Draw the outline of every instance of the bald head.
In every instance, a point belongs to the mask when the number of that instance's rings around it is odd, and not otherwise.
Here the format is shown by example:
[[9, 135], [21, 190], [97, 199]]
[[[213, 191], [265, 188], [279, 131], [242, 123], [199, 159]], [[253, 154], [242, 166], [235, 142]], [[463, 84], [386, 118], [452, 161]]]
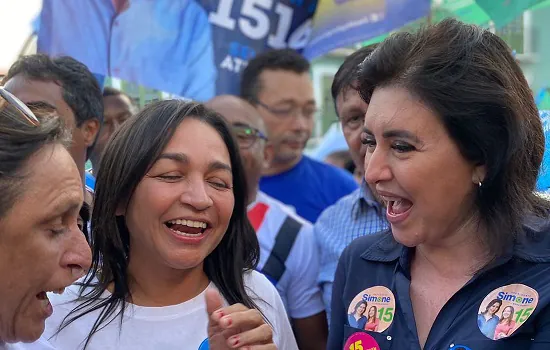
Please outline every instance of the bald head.
[[248, 188], [248, 198], [250, 203], [255, 200], [259, 182], [263, 171], [268, 165], [271, 158], [271, 149], [266, 143], [265, 137], [252, 132], [250, 129], [255, 129], [265, 135], [265, 127], [260, 115], [254, 107], [244, 100], [238, 97], [229, 95], [223, 95], [214, 98], [205, 104], [209, 108], [222, 115], [233, 129], [243, 162], [246, 173]]
[[246, 101], [236, 96], [230, 95], [221, 95], [214, 98], [204, 104], [209, 108], [222, 115], [229, 124], [245, 124], [257, 129], [265, 134], [265, 126], [261, 117], [255, 108]]

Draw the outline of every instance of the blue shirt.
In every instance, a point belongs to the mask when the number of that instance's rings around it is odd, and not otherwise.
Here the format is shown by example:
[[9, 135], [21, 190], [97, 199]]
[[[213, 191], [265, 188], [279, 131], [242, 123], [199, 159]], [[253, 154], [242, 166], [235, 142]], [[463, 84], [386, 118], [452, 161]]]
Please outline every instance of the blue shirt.
[[490, 338], [494, 338], [495, 330], [500, 320], [498, 316], [494, 315], [488, 320], [485, 319], [484, 315], [480, 313], [479, 315], [478, 313], [477, 323], [478, 321], [478, 327], [484, 335]]
[[260, 182], [260, 190], [288, 205], [293, 206], [298, 215], [313, 223], [315, 223], [322, 212], [329, 206], [333, 204], [342, 197], [357, 189], [358, 185], [351, 174], [344, 170], [325, 163], [314, 160], [304, 155], [298, 164], [290, 170], [276, 175], [263, 177]]
[[90, 172], [86, 171], [85, 172], [85, 184], [86, 188], [90, 193], [94, 193], [95, 187], [95, 182], [96, 182], [95, 178]]
[[314, 236], [319, 250], [320, 262], [320, 270], [318, 282], [322, 289], [326, 312], [330, 321], [330, 305], [332, 297], [332, 289], [338, 260], [344, 249], [354, 240], [362, 236], [387, 230], [389, 226], [385, 216], [385, 212], [379, 203], [375, 201], [368, 187], [364, 181], [360, 188], [348, 195], [342, 198], [335, 204], [324, 211], [319, 218], [314, 227]]
[[358, 320], [356, 320], [353, 314], [349, 314], [348, 317], [348, 323], [353, 327], [361, 329], [364, 329], [365, 325], [367, 321], [367, 317], [365, 316], [360, 317]]
[[[493, 262], [473, 276], [443, 307], [435, 319], [424, 348], [426, 350], [546, 350], [550, 348], [550, 224], [538, 218], [524, 227], [524, 235], [520, 235], [512, 247]], [[334, 283], [330, 329], [327, 349], [341, 349], [347, 340], [359, 337], [372, 337], [378, 344], [381, 350], [397, 349], [420, 350], [414, 314], [409, 291], [411, 282], [410, 265], [413, 248], [408, 248], [396, 242], [389, 231], [358, 238], [344, 251], [340, 259]], [[389, 289], [392, 295], [386, 293], [388, 305], [394, 303], [395, 309], [388, 309], [381, 313], [390, 324], [377, 332], [371, 332], [351, 327], [348, 321], [349, 308], [361, 297], [368, 299], [367, 311], [373, 303], [373, 294], [365, 294], [368, 289], [376, 286]], [[527, 309], [515, 306], [514, 320], [521, 320], [520, 326], [508, 337], [496, 341], [486, 337], [478, 327], [477, 317], [480, 311], [486, 309], [491, 298], [501, 299], [503, 303], [524, 303]], [[536, 293], [530, 293], [531, 299], [524, 295], [499, 292], [503, 287], [517, 284], [533, 289]], [[538, 295], [538, 302], [533, 303], [532, 297]], [[496, 315], [502, 316], [504, 305]], [[527, 308], [530, 304], [535, 308]]]
[[205, 101], [215, 96], [216, 69], [215, 65], [211, 30], [207, 13], [202, 6], [194, 0], [131, 0], [128, 8], [120, 13], [116, 12], [112, 0], [75, 1], [43, 0], [43, 7], [40, 15], [37, 47], [38, 51], [54, 56], [69, 55], [87, 65], [92, 72], [101, 75], [112, 76], [191, 99]]

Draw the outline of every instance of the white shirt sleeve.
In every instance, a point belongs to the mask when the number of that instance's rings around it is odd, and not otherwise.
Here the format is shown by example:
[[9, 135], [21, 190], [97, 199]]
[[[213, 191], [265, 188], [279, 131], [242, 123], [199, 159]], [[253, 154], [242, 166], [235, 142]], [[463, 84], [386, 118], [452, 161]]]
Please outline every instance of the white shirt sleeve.
[[325, 309], [320, 288], [318, 284], [319, 264], [320, 264], [318, 252], [313, 234], [313, 227], [308, 223], [304, 223], [300, 232], [293, 246], [286, 263], [287, 268], [292, 269], [289, 274], [290, 280], [288, 285], [286, 298], [288, 305], [289, 316], [293, 319], [297, 319], [306, 318], [317, 314], [321, 312]]
[[0, 345], [0, 350], [57, 350], [54, 346], [50, 344], [50, 342], [43, 337], [32, 343], [22, 343], [10, 344], [6, 344], [6, 347], [2, 347], [2, 345]]
[[285, 350], [298, 350], [297, 344], [283, 303], [277, 290], [267, 279], [264, 275], [256, 271], [245, 272], [245, 284], [248, 288], [249, 294], [257, 304], [257, 305], [267, 319], [273, 330], [273, 340], [278, 349]]

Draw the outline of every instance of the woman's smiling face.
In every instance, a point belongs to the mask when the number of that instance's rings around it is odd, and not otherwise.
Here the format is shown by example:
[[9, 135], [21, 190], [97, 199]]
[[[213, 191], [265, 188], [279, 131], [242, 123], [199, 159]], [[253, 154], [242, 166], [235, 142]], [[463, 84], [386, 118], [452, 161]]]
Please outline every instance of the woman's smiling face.
[[204, 260], [220, 243], [228, 227], [232, 214], [234, 205], [233, 182], [229, 152], [223, 140], [216, 130], [207, 124], [193, 118], [187, 118], [178, 126], [169, 142], [157, 160], [136, 188], [125, 211], [126, 222], [130, 235], [130, 259], [144, 259], [169, 270], [181, 270], [201, 268]]

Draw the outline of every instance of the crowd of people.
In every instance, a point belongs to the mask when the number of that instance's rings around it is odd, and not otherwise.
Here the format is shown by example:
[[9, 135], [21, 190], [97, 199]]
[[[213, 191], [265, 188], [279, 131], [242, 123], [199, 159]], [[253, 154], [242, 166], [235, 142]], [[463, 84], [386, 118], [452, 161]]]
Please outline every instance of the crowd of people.
[[[222, 95], [201, 103], [178, 100], [156, 101], [139, 110], [127, 94], [109, 87], [102, 88], [87, 66], [68, 56], [25, 55], [12, 65], [0, 88], [0, 296], [0, 349], [253, 349], [358, 350], [362, 349], [541, 350], [550, 347], [550, 229], [550, 202], [534, 191], [545, 147], [542, 124], [528, 84], [510, 49], [499, 37], [483, 29], [449, 19], [414, 33], [399, 33], [348, 56], [334, 77], [331, 93], [350, 159], [319, 162], [303, 154], [318, 114], [307, 59], [291, 49], [270, 50], [253, 58], [242, 73], [240, 96]], [[93, 169], [84, 171], [89, 159]]]

